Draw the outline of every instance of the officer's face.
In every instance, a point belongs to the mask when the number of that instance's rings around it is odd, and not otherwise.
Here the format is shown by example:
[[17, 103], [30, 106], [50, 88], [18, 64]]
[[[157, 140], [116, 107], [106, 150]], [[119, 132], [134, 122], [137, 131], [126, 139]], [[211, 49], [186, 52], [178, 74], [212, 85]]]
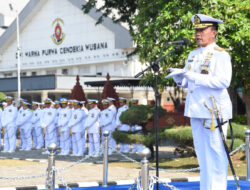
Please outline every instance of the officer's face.
[[10, 100], [6, 100], [7, 106], [8, 106], [12, 104], [12, 101]]
[[120, 107], [121, 106], [125, 105], [125, 102], [121, 101], [119, 103]]
[[45, 103], [45, 107], [48, 108], [50, 107], [50, 103]]
[[105, 109], [110, 105], [107, 104], [103, 104], [103, 108]]
[[210, 44], [214, 42], [216, 38], [217, 32], [213, 27], [208, 27], [204, 29], [196, 29], [195, 34], [196, 43], [201, 46], [204, 47], [205, 47]]
[[67, 107], [67, 104], [66, 103], [62, 103], [62, 107], [65, 108]]
[[89, 106], [91, 109], [95, 107], [96, 104], [92, 103], [93, 104], [89, 104]]

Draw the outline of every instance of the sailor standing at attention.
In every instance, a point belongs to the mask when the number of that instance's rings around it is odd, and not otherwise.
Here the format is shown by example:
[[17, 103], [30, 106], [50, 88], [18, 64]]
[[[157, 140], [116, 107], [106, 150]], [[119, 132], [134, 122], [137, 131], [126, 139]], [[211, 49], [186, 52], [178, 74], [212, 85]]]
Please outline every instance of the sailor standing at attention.
[[13, 98], [9, 96], [6, 96], [5, 100], [7, 104], [2, 113], [1, 121], [2, 123], [2, 127], [4, 130], [5, 131], [4, 136], [4, 148], [3, 152], [7, 152], [11, 153], [15, 151], [16, 149], [16, 124], [17, 112], [17, 108], [12, 104]]
[[54, 106], [56, 114], [55, 124], [57, 129], [56, 128], [57, 134], [57, 145], [59, 146], [60, 141], [60, 137], [58, 127], [58, 121], [61, 108], [60, 102], [57, 100], [55, 101], [54, 102]]
[[70, 156], [83, 156], [83, 147], [82, 134], [83, 128], [82, 124], [83, 114], [82, 110], [80, 109], [80, 105], [79, 101], [75, 100], [73, 105], [74, 109], [72, 112], [72, 114], [68, 124], [72, 134], [72, 155]]
[[[52, 101], [50, 98], [46, 98], [44, 102], [45, 104], [45, 108], [43, 109], [43, 113], [41, 119], [41, 125], [45, 134], [45, 148], [47, 148], [50, 144], [55, 143], [57, 143], [57, 134], [55, 122], [56, 118], [56, 113], [54, 108], [52, 107], [51, 106]], [[48, 153], [47, 151], [43, 153], [45, 154]]]
[[39, 106], [39, 103], [37, 102], [32, 102], [33, 113], [32, 120], [31, 118], [33, 129], [32, 128], [33, 142], [33, 148], [37, 149], [41, 149], [44, 145], [43, 132], [41, 126], [41, 120], [40, 122], [42, 111], [41, 113], [41, 109], [37, 106]]
[[89, 99], [88, 102], [90, 109], [88, 113], [88, 116], [85, 123], [85, 126], [87, 130], [89, 138], [89, 146], [88, 155], [90, 156], [97, 157], [99, 156], [100, 140], [100, 136], [99, 131], [100, 126], [99, 122], [100, 110], [97, 106], [97, 100]]
[[[218, 32], [218, 25], [223, 23], [222, 21], [203, 14], [196, 14], [190, 19], [194, 23], [195, 35], [195, 39], [199, 47], [189, 53], [184, 70], [186, 72], [182, 75], [178, 75], [174, 77], [175, 82], [181, 87], [187, 88], [188, 93], [187, 93], [184, 116], [190, 117], [190, 119], [192, 130], [194, 145], [200, 168], [200, 190], [227, 190], [228, 161], [226, 153], [219, 130], [217, 127], [217, 122], [214, 113], [206, 108], [213, 108], [210, 97], [213, 96], [220, 111], [224, 122], [232, 118], [232, 104], [227, 89], [229, 86], [231, 81], [232, 71], [231, 60], [229, 54], [215, 43]], [[227, 123], [222, 126], [225, 135], [226, 137]], [[204, 102], [208, 106], [204, 107]]]
[[62, 98], [61, 101], [62, 108], [61, 108], [58, 121], [58, 128], [60, 136], [60, 145], [61, 151], [60, 155], [67, 155], [70, 153], [70, 149], [71, 141], [69, 131], [70, 133], [70, 129], [68, 124], [71, 117], [72, 111], [71, 109], [67, 107], [67, 103], [68, 103], [66, 98]]
[[111, 155], [113, 151], [112, 148], [110, 148], [112, 141], [111, 141], [113, 129], [113, 114], [111, 110], [110, 108], [109, 110], [109, 100], [105, 99], [102, 100], [103, 109], [100, 113], [100, 126], [101, 134], [102, 148], [102, 153], [104, 150], [104, 137], [103, 132], [107, 131], [109, 132], [108, 141], [109, 143], [108, 154]]
[[32, 119], [32, 113], [30, 109], [29, 108], [30, 104], [28, 102], [24, 101], [23, 102], [23, 108], [22, 113], [19, 117], [18, 122], [17, 120], [17, 125], [20, 126], [20, 130], [21, 144], [21, 149], [19, 150], [23, 150], [27, 151], [31, 150], [32, 146]]
[[[2, 144], [2, 139], [1, 141], [2, 135], [2, 125], [1, 118], [2, 114], [2, 110], [0, 107], [0, 150], [1, 152]], [[1, 104], [2, 106], [2, 103]]]
[[86, 129], [85, 124], [88, 114], [88, 110], [85, 106], [85, 101], [81, 101], [80, 104], [80, 105], [82, 112], [83, 116], [82, 123], [83, 130], [82, 133], [83, 149], [83, 153], [85, 152], [86, 144]]
[[[125, 132], [129, 131], [130, 127], [129, 125], [125, 124], [124, 124], [120, 121], [120, 117], [122, 113], [128, 109], [128, 106], [126, 105], [127, 99], [122, 97], [119, 97], [119, 104], [120, 106], [117, 113], [116, 120], [116, 127], [118, 131], [127, 131]], [[130, 150], [129, 144], [121, 143], [120, 144], [120, 151], [126, 153], [128, 153]]]
[[[110, 136], [111, 134], [110, 141], [110, 146], [114, 149], [116, 149], [116, 142], [112, 136], [112, 134], [116, 129], [116, 119], [117, 109], [114, 103], [115, 103], [115, 99], [110, 97], [107, 97], [107, 100], [109, 100], [109, 105], [108, 109], [111, 111], [112, 125], [112, 130]], [[110, 153], [111, 155], [114, 150], [111, 150], [113, 151]]]

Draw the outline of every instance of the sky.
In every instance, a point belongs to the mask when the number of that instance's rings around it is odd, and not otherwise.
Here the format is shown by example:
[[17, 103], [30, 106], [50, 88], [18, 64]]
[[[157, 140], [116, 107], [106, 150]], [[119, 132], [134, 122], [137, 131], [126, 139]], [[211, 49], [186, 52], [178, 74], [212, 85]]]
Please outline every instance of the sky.
[[[4, 17], [4, 24], [5, 26], [9, 26], [13, 21], [16, 17], [16, 13], [15, 10], [19, 11], [17, 12], [19, 13], [25, 6], [29, 1], [30, 0], [0, 0], [0, 12]], [[9, 4], [11, 3], [14, 10], [12, 12], [10, 9]], [[4, 30], [0, 28], [0, 36], [4, 31]], [[1, 25], [3, 24], [1, 23], [0, 23]]]

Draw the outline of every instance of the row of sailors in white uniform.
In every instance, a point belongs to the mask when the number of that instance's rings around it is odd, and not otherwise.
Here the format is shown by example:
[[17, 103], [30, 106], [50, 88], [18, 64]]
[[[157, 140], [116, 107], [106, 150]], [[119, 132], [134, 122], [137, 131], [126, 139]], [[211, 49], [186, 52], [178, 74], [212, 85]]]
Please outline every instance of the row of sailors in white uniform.
[[[90, 155], [99, 156], [100, 142], [100, 130], [110, 132], [109, 139], [109, 151], [110, 155], [116, 147], [116, 143], [112, 136], [112, 132], [116, 130], [125, 131], [129, 131], [130, 126], [121, 123], [119, 118], [122, 112], [128, 109], [125, 98], [119, 98], [120, 107], [117, 111], [112, 98], [102, 100], [104, 109], [101, 112], [97, 105], [97, 100], [87, 100], [90, 108], [88, 111], [84, 106], [80, 108], [80, 102], [76, 100], [73, 101], [73, 108], [69, 108], [67, 99], [61, 99], [61, 108], [56, 109], [51, 106], [52, 101], [48, 98], [44, 101], [45, 105], [45, 109], [38, 108], [39, 102], [33, 102], [32, 104], [34, 111], [32, 112], [29, 108], [29, 103], [22, 101], [22, 107], [18, 110], [12, 103], [13, 98], [8, 96], [5, 99], [7, 105], [1, 113], [1, 120], [0, 129], [4, 128], [4, 147], [3, 152], [14, 152], [16, 149], [16, 132], [18, 128], [20, 128], [21, 150], [32, 150], [32, 139], [33, 141], [33, 148], [40, 149], [44, 147], [44, 140], [45, 142], [45, 147], [49, 146], [52, 143], [57, 143], [61, 149], [61, 155], [68, 155], [72, 147], [72, 155], [79, 156], [83, 155], [85, 151], [86, 136], [84, 131], [87, 131], [89, 140], [89, 147], [88, 154]], [[130, 145], [126, 144], [120, 144], [120, 151], [125, 152], [130, 152]], [[138, 144], [133, 144], [132, 152], [134, 152], [142, 150], [143, 146]], [[141, 130], [141, 126], [132, 126], [131, 131]], [[138, 103], [138, 100], [134, 99], [134, 104]], [[103, 137], [101, 134], [101, 140], [103, 144]], [[1, 140], [0, 142], [0, 149], [1, 147]]]

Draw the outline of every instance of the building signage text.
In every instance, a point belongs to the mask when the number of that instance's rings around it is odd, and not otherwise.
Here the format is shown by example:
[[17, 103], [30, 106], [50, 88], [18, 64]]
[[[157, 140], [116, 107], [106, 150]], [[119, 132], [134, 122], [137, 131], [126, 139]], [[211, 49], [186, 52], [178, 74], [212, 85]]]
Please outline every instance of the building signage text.
[[86, 51], [92, 51], [106, 49], [108, 48], [108, 46], [107, 42], [99, 42], [101, 43], [96, 43], [81, 45], [67, 46], [69, 47], [52, 48], [39, 50], [35, 50], [25, 51], [21, 53], [21, 56], [24, 57], [33, 57], [48, 56], [62, 54], [80, 53]]

